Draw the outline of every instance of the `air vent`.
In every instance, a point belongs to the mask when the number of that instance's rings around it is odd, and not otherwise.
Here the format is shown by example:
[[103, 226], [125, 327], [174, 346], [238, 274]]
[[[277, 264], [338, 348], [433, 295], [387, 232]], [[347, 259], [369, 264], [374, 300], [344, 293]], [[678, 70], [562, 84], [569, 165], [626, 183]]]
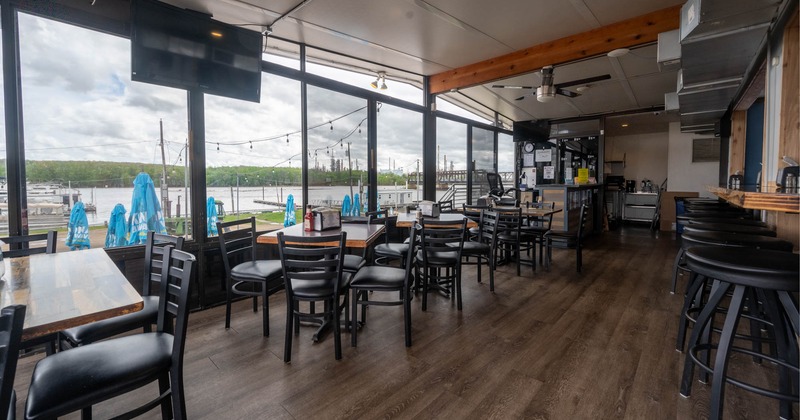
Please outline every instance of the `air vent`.
[[680, 68], [681, 58], [680, 31], [677, 29], [670, 31], [658, 34], [657, 55], [657, 60], [660, 71], [672, 71]]

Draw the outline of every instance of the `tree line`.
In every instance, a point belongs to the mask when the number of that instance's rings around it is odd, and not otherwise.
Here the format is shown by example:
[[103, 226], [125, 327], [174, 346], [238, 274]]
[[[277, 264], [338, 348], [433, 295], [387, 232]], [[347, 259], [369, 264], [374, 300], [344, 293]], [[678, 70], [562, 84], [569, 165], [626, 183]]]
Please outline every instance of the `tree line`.
[[[68, 184], [75, 188], [89, 187], [108, 188], [132, 187], [134, 178], [141, 172], [148, 173], [158, 187], [161, 183], [163, 165], [127, 162], [81, 161], [26, 161], [26, 178], [29, 183], [55, 183]], [[226, 187], [238, 185], [244, 187], [286, 185], [302, 185], [302, 173], [300, 168], [244, 166], [226, 166], [206, 168], [207, 185], [211, 187]], [[315, 186], [336, 185], [350, 185], [351, 172], [346, 169], [339, 171], [324, 171], [311, 168], [308, 172], [309, 185]], [[167, 182], [170, 187], [182, 187], [186, 184], [184, 167], [167, 166]], [[388, 173], [378, 174], [378, 185], [404, 185], [405, 176]], [[367, 182], [367, 171], [355, 169], [352, 173], [352, 183], [357, 186], [359, 178], [365, 186]], [[0, 160], [0, 171], [6, 172], [6, 160]]]

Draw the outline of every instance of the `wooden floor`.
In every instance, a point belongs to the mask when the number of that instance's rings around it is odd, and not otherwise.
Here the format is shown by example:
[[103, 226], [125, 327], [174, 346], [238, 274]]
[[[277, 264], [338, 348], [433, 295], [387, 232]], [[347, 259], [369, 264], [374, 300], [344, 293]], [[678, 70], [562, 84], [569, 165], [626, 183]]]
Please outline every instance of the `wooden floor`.
[[[231, 330], [223, 329], [224, 306], [191, 314], [184, 371], [189, 419], [433, 418], [632, 419], [697, 419], [708, 416], [709, 387], [696, 381], [691, 399], [680, 398], [678, 391], [684, 355], [674, 350], [681, 297], [668, 294], [672, 262], [679, 245], [669, 234], [658, 238], [643, 228], [629, 228], [591, 238], [584, 253], [583, 274], [574, 272], [574, 251], [554, 250], [554, 266], [549, 272], [523, 267], [523, 276], [517, 278], [514, 267], [502, 266], [496, 272], [496, 293], [488, 292], [488, 271], [484, 268], [484, 284], [477, 284], [474, 265], [466, 269], [463, 312], [444, 296], [430, 296], [428, 312], [420, 311], [421, 298], [413, 301], [413, 347], [404, 348], [401, 307], [371, 307], [367, 324], [360, 331], [358, 348], [349, 347], [349, 334], [343, 333], [343, 360], [334, 360], [332, 337], [313, 344], [311, 327], [302, 327], [294, 346], [291, 364], [283, 364], [285, 297], [282, 293], [270, 298], [270, 338], [261, 337], [261, 315], [252, 312], [249, 300], [235, 303]], [[777, 419], [777, 402], [728, 386], [724, 416], [733, 419]], [[156, 396], [155, 387], [149, 387], [95, 408], [95, 418], [103, 418]], [[758, 382], [772, 381], [772, 366], [756, 365], [746, 358], [735, 358], [730, 371]], [[38, 356], [22, 359], [17, 373], [18, 413], [22, 414], [30, 375]], [[159, 418], [158, 409], [143, 418]]]

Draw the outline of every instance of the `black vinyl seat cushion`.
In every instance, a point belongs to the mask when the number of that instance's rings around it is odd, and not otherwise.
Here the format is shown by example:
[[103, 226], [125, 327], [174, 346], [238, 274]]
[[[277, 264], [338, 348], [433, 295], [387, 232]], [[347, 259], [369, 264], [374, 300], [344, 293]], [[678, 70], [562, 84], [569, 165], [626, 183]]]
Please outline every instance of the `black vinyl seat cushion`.
[[[334, 287], [332, 283], [316, 280], [307, 280], [295, 279], [293, 282], [293, 295], [298, 298], [303, 299], [317, 299], [323, 296], [332, 295]], [[343, 273], [341, 282], [338, 289], [342, 290], [347, 289], [354, 274], [347, 273]]]
[[710, 217], [693, 217], [678, 218], [677, 220], [682, 223], [696, 224], [701, 223], [717, 223], [732, 224], [746, 226], [751, 226], [768, 227], [768, 225], [760, 220], [732, 218]]
[[282, 276], [282, 269], [280, 261], [276, 260], [258, 260], [254, 261], [245, 261], [231, 268], [231, 275], [235, 280], [256, 281], [261, 281], [279, 277]]
[[776, 232], [768, 228], [756, 226], [748, 226], [725, 223], [694, 223], [690, 224], [684, 225], [684, 231], [713, 231], [728, 232], [744, 234], [753, 234], [773, 237], [777, 236]]
[[[462, 256], [482, 255], [485, 254], [491, 250], [491, 246], [489, 244], [482, 242], [470, 241], [466, 241], [463, 243]], [[458, 247], [459, 243], [449, 243], [447, 246]]]
[[376, 257], [388, 257], [397, 259], [404, 258], [407, 254], [409, 249], [409, 245], [406, 241], [405, 243], [389, 243], [379, 244], [375, 245], [373, 251]]
[[143, 308], [142, 310], [111, 318], [98, 321], [61, 331], [61, 335], [68, 340], [73, 347], [95, 342], [121, 333], [139, 328], [143, 325], [152, 324], [156, 323], [158, 315], [158, 308], [159, 300], [158, 296], [143, 296]]
[[173, 336], [165, 333], [154, 332], [134, 335], [103, 341], [57, 353], [38, 362], [33, 374], [27, 400], [25, 418], [33, 420], [55, 417], [49, 408], [57, 407], [60, 413], [67, 411], [72, 411], [107, 400], [111, 394], [119, 395], [153, 381], [170, 368], [171, 363]]
[[687, 232], [682, 235], [682, 247], [687, 249], [693, 246], [717, 246], [740, 247], [747, 247], [759, 249], [767, 249], [787, 252], [791, 252], [793, 248], [793, 244], [788, 241], [766, 236], [758, 235], [739, 234], [735, 233], [710, 231], [706, 232]]
[[752, 287], [767, 289], [797, 292], [800, 288], [798, 277], [800, 273], [800, 255], [786, 252], [767, 250], [757, 250], [749, 248], [738, 248], [706, 246], [692, 247], [686, 250], [686, 261], [689, 269], [711, 278]]
[[345, 254], [342, 264], [343, 264], [343, 270], [349, 272], [354, 273], [366, 265], [366, 262], [364, 258], [360, 256], [351, 254]]
[[406, 275], [406, 270], [402, 268], [383, 266], [368, 266], [361, 269], [355, 275], [350, 283], [350, 287], [355, 288], [359, 288], [377, 291], [382, 291], [386, 290], [390, 291], [402, 288]]
[[[428, 251], [427, 262], [431, 266], [452, 266], [458, 264], [460, 259], [458, 251], [440, 251]], [[424, 262], [423, 250], [419, 250], [416, 255], [416, 261], [422, 266]]]

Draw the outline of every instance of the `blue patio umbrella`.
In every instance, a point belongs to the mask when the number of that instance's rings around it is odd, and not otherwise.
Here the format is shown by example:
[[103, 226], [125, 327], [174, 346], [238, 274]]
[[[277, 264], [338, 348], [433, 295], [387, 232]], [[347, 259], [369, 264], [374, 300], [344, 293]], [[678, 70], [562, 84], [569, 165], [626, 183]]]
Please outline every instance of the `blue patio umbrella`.
[[295, 209], [294, 198], [292, 194], [289, 194], [287, 198], [285, 213], [284, 223], [284, 227], [295, 225], [296, 223]]
[[71, 211], [68, 226], [67, 236], [65, 243], [71, 250], [90, 249], [89, 229], [88, 222], [85, 210], [84, 203], [79, 201], [75, 203]]
[[217, 227], [218, 216], [217, 212], [216, 203], [214, 197], [208, 197], [207, 202], [207, 230], [209, 236], [215, 236], [219, 234]]
[[352, 214], [350, 195], [345, 195], [342, 204], [341, 211], [341, 215], [344, 216], [351, 216]]
[[108, 229], [105, 241], [105, 247], [107, 248], [121, 246], [125, 245], [127, 242], [127, 228], [125, 218], [126, 209], [122, 206], [124, 205], [117, 203], [111, 213], [108, 224]]
[[358, 193], [354, 194], [353, 208], [352, 212], [353, 216], [360, 216], [361, 214], [361, 209], [360, 198]]
[[147, 231], [153, 231], [156, 233], [166, 234], [167, 232], [161, 207], [152, 179], [147, 173], [142, 172], [135, 178], [133, 183], [134, 187], [130, 212], [128, 216], [128, 235], [129, 233], [128, 245], [142, 244], [146, 243]]

